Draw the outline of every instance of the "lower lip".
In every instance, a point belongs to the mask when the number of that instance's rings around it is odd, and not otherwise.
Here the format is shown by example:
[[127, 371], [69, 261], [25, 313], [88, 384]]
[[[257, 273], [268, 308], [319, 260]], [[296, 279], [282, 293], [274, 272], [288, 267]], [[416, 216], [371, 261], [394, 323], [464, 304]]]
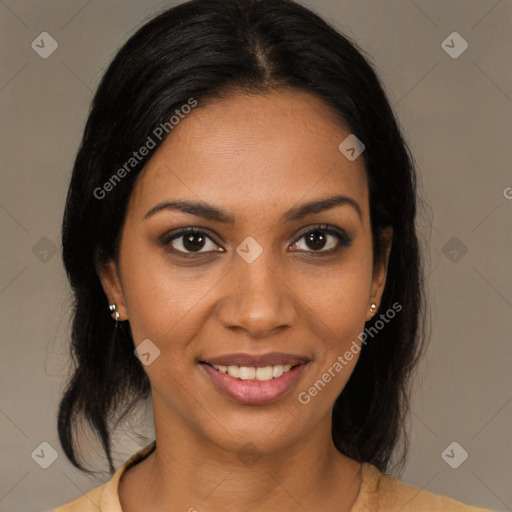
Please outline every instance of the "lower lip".
[[286, 372], [281, 376], [267, 381], [247, 380], [238, 379], [216, 370], [208, 364], [200, 363], [201, 366], [206, 372], [218, 389], [230, 398], [238, 403], [250, 405], [260, 405], [274, 402], [280, 399], [294, 387], [308, 364], [304, 363], [298, 365]]

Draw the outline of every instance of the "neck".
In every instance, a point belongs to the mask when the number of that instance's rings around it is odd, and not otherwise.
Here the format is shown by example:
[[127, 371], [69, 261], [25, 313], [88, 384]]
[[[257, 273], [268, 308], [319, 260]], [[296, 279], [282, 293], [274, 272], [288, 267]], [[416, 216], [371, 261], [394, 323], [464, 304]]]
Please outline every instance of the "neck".
[[189, 428], [172, 423], [172, 429], [168, 428], [169, 422], [155, 422], [157, 445], [155, 452], [134, 468], [139, 474], [132, 481], [139, 489], [143, 489], [139, 502], [144, 504], [143, 510], [180, 510], [192, 512], [215, 512], [223, 510], [236, 510], [240, 512], [254, 512], [276, 510], [283, 512], [302, 510], [314, 511], [326, 510], [349, 511], [356, 498], [360, 485], [360, 464], [338, 452], [331, 440], [330, 416], [313, 432], [301, 441], [263, 455], [254, 448], [249, 447], [237, 453], [218, 447]]

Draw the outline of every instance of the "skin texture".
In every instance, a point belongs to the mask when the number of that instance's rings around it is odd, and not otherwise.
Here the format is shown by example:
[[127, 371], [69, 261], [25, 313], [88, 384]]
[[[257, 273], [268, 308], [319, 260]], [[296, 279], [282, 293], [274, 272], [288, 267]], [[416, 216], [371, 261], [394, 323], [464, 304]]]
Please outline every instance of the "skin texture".
[[[374, 313], [370, 312], [371, 303], [380, 304], [392, 235], [390, 227], [385, 233], [385, 256], [374, 268], [367, 185], [363, 156], [351, 162], [337, 148], [350, 133], [322, 101], [304, 92], [277, 91], [263, 95], [235, 94], [195, 109], [174, 129], [142, 171], [130, 199], [122, 235], [118, 266], [111, 262], [98, 269], [107, 298], [117, 305], [122, 319], [128, 319], [136, 345], [149, 338], [161, 351], [160, 356], [145, 369], [151, 382], [157, 450], [144, 461], [128, 470], [120, 481], [120, 500], [124, 511], [184, 511], [194, 508], [199, 512], [240, 511], [350, 510], [360, 487], [360, 464], [337, 452], [331, 437], [331, 408], [357, 363], [357, 354], [307, 406], [298, 402], [298, 392], [306, 391], [347, 351]], [[295, 387], [275, 403], [255, 406], [236, 403], [218, 391], [197, 361], [235, 352], [258, 354], [276, 351], [303, 355], [311, 361]], [[179, 199], [206, 202], [235, 216], [235, 223], [228, 224], [177, 211], [163, 210], [145, 219], [146, 213], [162, 201]], [[339, 194], [346, 195], [358, 203], [362, 217], [348, 203], [290, 222], [281, 220], [283, 213], [303, 203]], [[325, 246], [308, 244], [305, 233], [324, 223], [344, 231], [354, 240], [338, 252], [326, 254], [340, 243], [328, 232]], [[163, 246], [161, 236], [192, 225], [209, 235], [195, 254], [182, 236]], [[248, 264], [235, 250], [250, 235], [264, 250], [256, 260]], [[262, 456], [255, 464], [246, 467], [236, 455], [245, 444], [252, 443]]]

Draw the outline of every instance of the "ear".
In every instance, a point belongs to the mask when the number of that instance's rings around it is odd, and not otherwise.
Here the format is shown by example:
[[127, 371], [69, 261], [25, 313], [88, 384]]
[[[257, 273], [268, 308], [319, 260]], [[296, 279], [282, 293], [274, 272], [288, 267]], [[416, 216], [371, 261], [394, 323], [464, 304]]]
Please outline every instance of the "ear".
[[[382, 232], [379, 240], [381, 257], [375, 262], [373, 274], [370, 297], [370, 301], [368, 305], [367, 321], [372, 318], [379, 307], [386, 282], [389, 257], [391, 249], [393, 236], [393, 231], [392, 227], [387, 227]], [[373, 302], [377, 307], [374, 312], [370, 312], [370, 306]]]
[[108, 261], [103, 263], [96, 263], [96, 271], [100, 280], [103, 290], [107, 298], [109, 305], [114, 304], [117, 306], [117, 311], [120, 316], [119, 321], [128, 320], [125, 302], [118, 270], [116, 263], [112, 260]]

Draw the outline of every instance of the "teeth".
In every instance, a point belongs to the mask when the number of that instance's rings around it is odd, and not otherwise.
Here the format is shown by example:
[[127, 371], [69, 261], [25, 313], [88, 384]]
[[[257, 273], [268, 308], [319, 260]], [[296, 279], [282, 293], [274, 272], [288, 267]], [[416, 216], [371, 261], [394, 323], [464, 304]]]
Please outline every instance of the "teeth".
[[244, 380], [250, 380], [267, 381], [281, 376], [285, 372], [289, 371], [292, 367], [292, 365], [278, 365], [262, 367], [248, 367], [242, 366], [242, 367], [230, 365], [231, 366], [217, 365], [211, 365], [215, 369], [232, 377]]
[[273, 370], [272, 366], [268, 366], [264, 367], [260, 367], [256, 369], [255, 375], [257, 380], [262, 381], [271, 380], [273, 377]]
[[283, 365], [275, 365], [277, 366], [273, 366], [272, 371], [274, 379], [275, 378], [279, 377], [283, 374], [284, 370], [284, 369]]
[[256, 374], [256, 369], [253, 367], [240, 367], [239, 372], [239, 378], [243, 380], [252, 380], [255, 378]]
[[[235, 378], [239, 378], [240, 368], [241, 367], [235, 366], [228, 366], [227, 368], [227, 372], [230, 376]], [[218, 370], [220, 370], [220, 367], [214, 365], [214, 368]]]

